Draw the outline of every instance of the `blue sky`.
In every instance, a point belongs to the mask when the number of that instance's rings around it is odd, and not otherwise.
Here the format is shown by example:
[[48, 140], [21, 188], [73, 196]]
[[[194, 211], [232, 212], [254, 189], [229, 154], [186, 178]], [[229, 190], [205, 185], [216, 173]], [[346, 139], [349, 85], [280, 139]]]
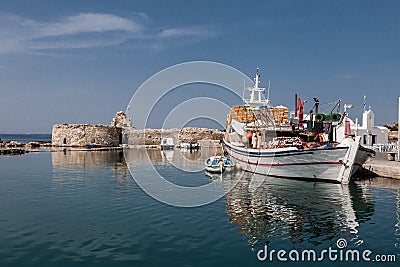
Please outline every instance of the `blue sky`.
[[292, 106], [294, 92], [309, 100], [316, 96], [324, 103], [333, 102], [338, 98], [355, 105], [350, 115], [361, 117], [363, 94], [367, 95], [367, 105], [372, 107], [376, 114], [376, 121], [381, 124], [397, 119], [397, 100], [400, 93], [400, 1], [395, 1], [146, 1], [1, 1], [0, 16], [0, 133], [49, 133], [54, 123], [96, 123], [108, 124], [116, 111], [125, 109], [135, 89], [153, 74], [171, 65], [194, 60], [209, 60], [229, 65], [252, 77], [256, 67], [260, 67], [264, 86], [270, 78], [272, 104]]

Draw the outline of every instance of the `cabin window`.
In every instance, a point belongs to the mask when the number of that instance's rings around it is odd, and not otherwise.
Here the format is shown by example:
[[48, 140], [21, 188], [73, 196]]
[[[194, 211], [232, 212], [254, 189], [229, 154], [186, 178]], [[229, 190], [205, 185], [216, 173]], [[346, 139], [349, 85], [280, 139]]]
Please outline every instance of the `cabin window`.
[[366, 137], [368, 136], [364, 135], [363, 136], [363, 144], [365, 145], [367, 142], [367, 138]]

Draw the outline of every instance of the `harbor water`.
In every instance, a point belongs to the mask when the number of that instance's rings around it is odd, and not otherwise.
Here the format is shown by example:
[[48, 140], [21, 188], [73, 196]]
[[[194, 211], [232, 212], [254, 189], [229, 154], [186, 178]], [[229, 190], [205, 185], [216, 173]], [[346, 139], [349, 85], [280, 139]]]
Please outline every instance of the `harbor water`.
[[51, 134], [0, 134], [0, 140], [4, 141], [2, 142], [11, 141], [16, 141], [22, 143], [37, 142], [44, 143], [51, 142]]
[[[171, 182], [187, 186], [199, 186], [214, 182], [231, 189], [220, 199], [212, 203], [194, 208], [181, 208], [164, 204], [147, 195], [136, 183], [127, 169], [122, 151], [66, 151], [31, 153], [22, 156], [0, 157], [0, 266], [267, 266], [294, 265], [303, 266], [318, 265], [322, 262], [296, 261], [282, 262], [276, 258], [261, 261], [258, 256], [266, 247], [270, 250], [301, 251], [313, 249], [318, 252], [330, 248], [338, 249], [338, 240], [346, 241], [346, 248], [360, 251], [371, 250], [371, 259], [378, 255], [394, 255], [397, 262], [366, 262], [370, 266], [397, 266], [400, 259], [400, 181], [385, 179], [366, 180], [345, 185], [293, 181], [253, 176], [247, 173], [236, 172], [222, 176], [207, 176], [202, 172], [183, 172], [171, 165], [161, 151], [130, 150], [135, 168], [140, 168], [142, 159], [149, 155], [158, 172]], [[338, 259], [332, 260], [325, 257], [323, 261], [324, 266], [352, 266], [357, 263]], [[187, 158], [206, 157], [203, 151], [187, 152]], [[260, 180], [258, 188], [251, 188], [253, 179]]]

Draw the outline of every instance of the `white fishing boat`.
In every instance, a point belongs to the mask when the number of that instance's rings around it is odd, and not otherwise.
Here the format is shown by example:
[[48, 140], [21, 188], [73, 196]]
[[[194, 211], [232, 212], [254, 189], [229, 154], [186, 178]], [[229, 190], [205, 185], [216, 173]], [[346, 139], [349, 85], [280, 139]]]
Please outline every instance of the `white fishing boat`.
[[221, 156], [212, 156], [214, 157], [209, 157], [205, 162], [205, 168], [206, 172], [215, 173], [222, 173], [226, 171], [230, 171], [233, 170], [234, 166], [234, 165], [230, 158], [229, 157]]
[[164, 150], [170, 150], [174, 149], [174, 143], [173, 138], [163, 138], [161, 142], [161, 149]]
[[223, 142], [224, 149], [236, 163], [240, 165], [243, 170], [260, 174], [281, 178], [296, 179], [342, 183], [348, 183], [351, 177], [360, 166], [374, 154], [373, 150], [360, 146], [360, 136], [348, 136], [339, 143], [334, 141], [335, 129], [346, 122], [346, 112], [339, 114], [335, 113], [326, 115], [318, 113], [318, 101], [315, 97], [315, 112], [305, 116], [303, 102], [296, 96], [295, 115], [289, 120], [288, 109], [282, 106], [274, 107], [270, 105], [269, 97], [264, 97], [265, 88], [259, 88], [259, 75], [257, 70], [253, 86], [245, 89], [251, 92], [249, 99], [243, 99], [244, 103], [242, 106], [233, 106], [228, 117], [226, 131]]

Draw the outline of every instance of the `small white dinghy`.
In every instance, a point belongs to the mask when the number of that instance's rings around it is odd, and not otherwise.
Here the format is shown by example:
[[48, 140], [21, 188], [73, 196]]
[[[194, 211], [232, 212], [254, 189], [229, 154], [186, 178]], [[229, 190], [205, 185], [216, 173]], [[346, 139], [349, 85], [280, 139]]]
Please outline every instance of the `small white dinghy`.
[[207, 172], [214, 173], [223, 173], [224, 171], [228, 171], [233, 170], [234, 166], [233, 162], [231, 161], [230, 157], [220, 156], [215, 156], [208, 158], [205, 162], [205, 169]]

